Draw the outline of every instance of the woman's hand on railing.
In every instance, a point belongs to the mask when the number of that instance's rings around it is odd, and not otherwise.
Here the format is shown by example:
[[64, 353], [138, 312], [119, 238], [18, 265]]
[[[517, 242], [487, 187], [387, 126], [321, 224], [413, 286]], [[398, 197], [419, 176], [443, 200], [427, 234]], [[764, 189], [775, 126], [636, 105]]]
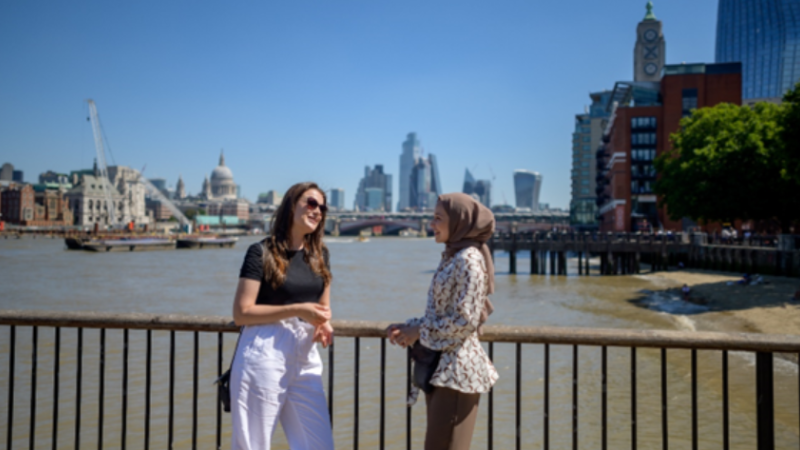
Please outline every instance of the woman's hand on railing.
[[334, 331], [332, 326], [329, 321], [328, 321], [323, 324], [315, 328], [314, 336], [313, 341], [321, 344], [323, 348], [327, 348], [328, 346], [332, 344], [333, 340]]
[[413, 345], [416, 340], [419, 339], [420, 333], [419, 326], [411, 326], [403, 324], [392, 324], [387, 329], [387, 336], [390, 342], [391, 343], [405, 348]]
[[328, 307], [315, 303], [305, 303], [301, 305], [300, 313], [297, 316], [314, 326], [319, 327], [331, 319], [331, 313]]

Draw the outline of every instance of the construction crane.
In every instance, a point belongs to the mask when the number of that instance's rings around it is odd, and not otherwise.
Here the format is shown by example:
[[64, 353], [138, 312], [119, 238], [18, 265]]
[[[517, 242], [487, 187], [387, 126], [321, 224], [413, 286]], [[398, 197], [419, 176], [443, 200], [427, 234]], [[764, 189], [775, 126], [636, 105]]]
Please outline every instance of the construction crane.
[[[113, 206], [112, 189], [114, 189], [109, 179], [100, 123], [95, 102], [91, 99], [88, 99], [90, 114], [90, 121], [92, 125], [97, 155], [98, 168], [104, 183], [104, 191], [107, 208], [109, 212], [109, 224], [113, 227], [117, 226], [116, 217], [116, 212]], [[132, 169], [136, 173], [137, 181], [143, 184], [150, 195], [154, 197], [167, 207], [175, 217], [182, 225], [185, 232], [191, 233], [191, 221], [157, 188], [148, 180], [141, 175], [147, 165], [144, 166], [141, 173]]]
[[167, 207], [173, 215], [183, 226], [183, 230], [187, 233], [191, 233], [191, 222], [174, 203], [170, 200], [156, 187], [148, 180], [142, 176], [142, 172], [136, 172], [138, 178], [138, 182], [141, 182], [145, 187], [149, 195], [156, 198], [159, 202]]
[[108, 224], [113, 227], [117, 225], [116, 216], [116, 212], [113, 201], [112, 192], [113, 187], [109, 179], [101, 128], [95, 102], [91, 99], [88, 99], [87, 102], [89, 106], [90, 120], [92, 126], [97, 156], [97, 161], [100, 174], [104, 184], [103, 189], [106, 203], [106, 207], [108, 214]]

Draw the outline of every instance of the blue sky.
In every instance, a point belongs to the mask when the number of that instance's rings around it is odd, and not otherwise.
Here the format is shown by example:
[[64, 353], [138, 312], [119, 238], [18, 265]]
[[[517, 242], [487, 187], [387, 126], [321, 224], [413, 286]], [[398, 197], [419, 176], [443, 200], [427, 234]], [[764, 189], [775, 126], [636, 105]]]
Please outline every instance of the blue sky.
[[[181, 173], [190, 193], [199, 191], [204, 176], [216, 166], [221, 148], [244, 196], [254, 201], [260, 191], [285, 190], [296, 181], [315, 180], [325, 188], [344, 187], [349, 208], [365, 165], [381, 164], [394, 176], [396, 201], [400, 146], [408, 132], [416, 131], [426, 152], [437, 154], [444, 191], [460, 191], [467, 166], [477, 178], [494, 179], [493, 203], [513, 202], [512, 171], [521, 167], [544, 174], [541, 201], [567, 208], [570, 198], [571, 139], [574, 117], [589, 101], [588, 92], [612, 88], [615, 80], [631, 80], [636, 24], [644, 17], [646, 0], [573, 1], [363, 0], [232, 1], [43, 2], [34, 0], [0, 2], [0, 163], [8, 161], [25, 172], [26, 181], [35, 181], [44, 170], [66, 171], [92, 166], [94, 149], [85, 98], [94, 98], [116, 163], [140, 169], [146, 165], [145, 176], [166, 178], [173, 186]], [[706, 0], [655, 1], [655, 15], [664, 22], [667, 62], [713, 62], [717, 1]]]

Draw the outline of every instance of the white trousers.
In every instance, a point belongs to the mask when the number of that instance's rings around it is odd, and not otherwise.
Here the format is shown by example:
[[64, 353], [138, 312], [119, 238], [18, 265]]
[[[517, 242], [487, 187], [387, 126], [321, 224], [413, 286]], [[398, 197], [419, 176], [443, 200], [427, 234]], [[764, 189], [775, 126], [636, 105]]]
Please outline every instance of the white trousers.
[[269, 450], [273, 434], [279, 420], [285, 433], [289, 445], [292, 450], [333, 450], [334, 446], [327, 404], [322, 382], [322, 363], [313, 338], [314, 327], [296, 318], [292, 318], [268, 325], [246, 326], [242, 332], [231, 373], [232, 450]]

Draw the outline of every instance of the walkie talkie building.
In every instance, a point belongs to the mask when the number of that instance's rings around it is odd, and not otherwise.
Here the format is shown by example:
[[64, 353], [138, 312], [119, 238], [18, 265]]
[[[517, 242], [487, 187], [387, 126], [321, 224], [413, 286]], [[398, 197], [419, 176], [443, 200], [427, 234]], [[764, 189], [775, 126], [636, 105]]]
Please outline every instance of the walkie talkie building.
[[742, 70], [743, 100], [770, 99], [778, 99], [800, 79], [800, 0], [719, 0], [715, 59], [717, 63], [732, 62], [742, 62]]

